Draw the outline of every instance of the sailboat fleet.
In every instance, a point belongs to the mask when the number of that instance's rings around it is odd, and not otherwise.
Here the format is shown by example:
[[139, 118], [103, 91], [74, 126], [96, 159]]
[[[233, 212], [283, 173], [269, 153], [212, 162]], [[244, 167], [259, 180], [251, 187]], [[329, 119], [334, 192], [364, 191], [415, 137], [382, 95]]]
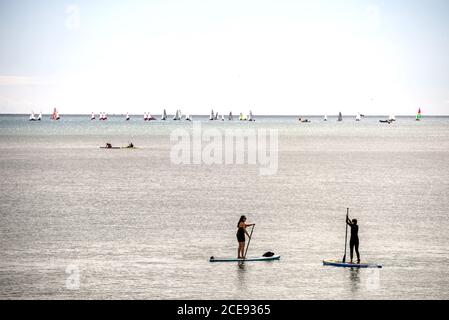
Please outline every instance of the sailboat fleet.
[[[228, 114], [227, 118], [224, 114], [219, 115], [219, 112], [216, 112], [212, 109], [208, 120], [212, 121], [219, 120], [223, 121], [227, 120], [232, 122], [234, 119], [232, 111]], [[252, 122], [256, 121], [251, 109], [248, 115], [244, 115], [241, 111], [238, 117], [239, 121], [248, 121]], [[394, 114], [390, 114], [388, 118], [379, 120], [380, 123], [386, 123], [390, 124], [396, 122], [396, 117]], [[37, 117], [32, 110], [29, 117], [29, 121], [42, 121], [42, 113], [41, 111]], [[178, 121], [183, 120], [182, 110], [177, 109], [173, 117], [173, 121]], [[152, 116], [149, 112], [145, 112], [143, 115], [143, 121], [153, 121], [158, 120]], [[50, 117], [51, 120], [60, 120], [60, 116], [58, 111], [55, 107]], [[98, 118], [101, 121], [105, 121], [109, 118], [106, 112], [100, 112]], [[422, 113], [421, 108], [419, 108], [415, 118], [417, 122], [422, 120]], [[364, 116], [358, 112], [355, 117], [355, 122], [360, 122]], [[166, 109], [164, 109], [160, 119], [164, 121], [168, 119]], [[193, 121], [191, 114], [185, 114], [184, 120], [189, 121]], [[343, 116], [340, 111], [337, 117], [337, 122], [343, 122]], [[92, 111], [90, 119], [92, 121], [97, 119], [96, 114]], [[131, 117], [128, 112], [126, 114], [125, 121], [130, 121]], [[302, 118], [298, 118], [300, 122], [310, 122], [310, 120]], [[321, 121], [328, 122], [328, 115], [326, 114]]]

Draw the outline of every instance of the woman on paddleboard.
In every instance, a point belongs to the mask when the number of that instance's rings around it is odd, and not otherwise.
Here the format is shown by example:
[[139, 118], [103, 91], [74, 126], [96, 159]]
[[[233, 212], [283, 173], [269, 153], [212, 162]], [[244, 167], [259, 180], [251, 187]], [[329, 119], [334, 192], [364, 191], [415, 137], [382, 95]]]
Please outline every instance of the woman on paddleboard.
[[353, 253], [354, 249], [355, 249], [357, 257], [357, 264], [360, 264], [360, 257], [358, 247], [359, 249], [359, 242], [358, 233], [359, 227], [357, 224], [357, 219], [352, 219], [352, 221], [350, 220], [348, 216], [347, 217], [347, 223], [350, 227], [351, 228], [350, 249], [350, 262], [352, 265], [353, 261]]
[[237, 225], [238, 230], [236, 236], [237, 236], [238, 244], [238, 259], [243, 259], [244, 257], [245, 243], [245, 233], [250, 239], [250, 236], [247, 231], [246, 228], [250, 226], [255, 226], [255, 224], [246, 224], [246, 216], [242, 215]]

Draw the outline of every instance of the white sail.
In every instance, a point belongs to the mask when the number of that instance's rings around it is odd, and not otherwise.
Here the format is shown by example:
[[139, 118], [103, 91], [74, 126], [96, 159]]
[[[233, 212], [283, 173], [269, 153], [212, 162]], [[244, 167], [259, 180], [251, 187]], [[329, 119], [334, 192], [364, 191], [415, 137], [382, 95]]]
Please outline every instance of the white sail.
[[356, 121], [360, 121], [361, 120], [361, 116], [359, 112], [358, 114], [357, 112]]
[[215, 117], [215, 118], [213, 119], [218, 120], [219, 115], [218, 112], [216, 112]]
[[254, 119], [251, 109], [249, 112], [248, 120], [250, 121], [254, 121]]
[[30, 121], [35, 121], [36, 119], [35, 118], [34, 111], [32, 111], [29, 118]]
[[145, 112], [143, 118], [145, 122], [146, 120], [147, 122], [148, 118], [147, 112], [146, 114]]
[[389, 121], [396, 121], [395, 115], [390, 115], [389, 117]]
[[129, 113], [126, 114], [126, 119], [127, 121], [131, 119], [130, 118]]
[[212, 108], [211, 113], [209, 119], [210, 120], [214, 120], [214, 112]]
[[161, 120], [166, 120], [167, 116], [166, 114], [166, 110], [164, 108], [163, 113]]
[[43, 120], [42, 119], [42, 114], [41, 111], [37, 119], [39, 121]]
[[190, 115], [188, 113], [185, 118], [185, 120], [190, 121], [192, 121], [192, 119]]
[[175, 116], [174, 115], [173, 120], [180, 120], [179, 111], [180, 110], [177, 110]]
[[92, 112], [91, 116], [91, 120], [95, 120], [95, 118], [96, 118], [94, 113]]
[[323, 120], [325, 121], [329, 120], [328, 119], [327, 115], [325, 115]]
[[342, 113], [340, 112], [338, 117], [338, 121], [343, 121]]
[[225, 116], [223, 114], [221, 117], [222, 122], [223, 121], [225, 121]]

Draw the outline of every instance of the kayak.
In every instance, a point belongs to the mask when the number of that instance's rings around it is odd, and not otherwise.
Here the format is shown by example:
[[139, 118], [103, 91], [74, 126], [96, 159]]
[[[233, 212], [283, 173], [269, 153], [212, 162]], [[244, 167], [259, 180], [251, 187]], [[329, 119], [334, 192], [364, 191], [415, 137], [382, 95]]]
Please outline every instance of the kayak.
[[137, 147], [110, 147], [112, 148], [104, 147], [100, 147], [100, 149], [137, 149]]
[[246, 262], [265, 261], [269, 261], [278, 260], [280, 259], [280, 255], [273, 255], [275, 256], [267, 257], [262, 257], [264, 256], [258, 257], [250, 257], [245, 259], [229, 258], [219, 258], [211, 257], [209, 260], [209, 262]]
[[363, 264], [349, 263], [344, 263], [340, 261], [332, 260], [323, 260], [323, 265], [326, 266], [342, 267], [351, 268], [382, 268], [382, 265], [374, 264], [367, 264], [361, 263]]

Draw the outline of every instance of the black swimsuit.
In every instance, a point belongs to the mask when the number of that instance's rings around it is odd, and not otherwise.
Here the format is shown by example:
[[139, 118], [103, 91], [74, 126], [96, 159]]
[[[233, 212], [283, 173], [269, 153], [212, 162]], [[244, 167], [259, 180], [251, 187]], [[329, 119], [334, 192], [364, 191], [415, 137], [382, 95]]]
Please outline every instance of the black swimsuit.
[[351, 234], [350, 243], [354, 244], [354, 245], [359, 243], [358, 232], [358, 225], [350, 225], [351, 229]]
[[237, 237], [238, 242], [245, 242], [245, 231], [243, 227], [239, 227], [236, 235]]

